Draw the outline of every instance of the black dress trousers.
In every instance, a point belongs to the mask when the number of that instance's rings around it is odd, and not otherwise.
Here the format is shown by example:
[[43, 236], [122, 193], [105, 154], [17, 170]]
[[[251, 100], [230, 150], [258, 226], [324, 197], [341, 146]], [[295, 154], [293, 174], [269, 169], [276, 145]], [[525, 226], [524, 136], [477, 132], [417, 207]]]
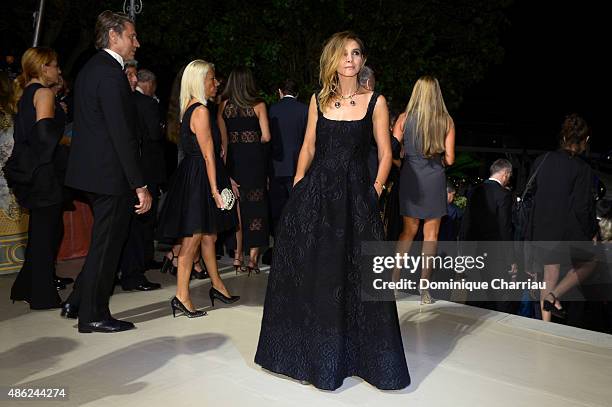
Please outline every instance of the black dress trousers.
[[123, 195], [112, 195], [88, 194], [93, 211], [94, 219], [90, 248], [83, 268], [75, 283], [75, 287], [67, 302], [78, 307], [79, 311], [79, 323], [85, 323], [99, 321], [110, 318], [109, 299], [113, 288], [115, 275], [119, 264], [120, 256], [128, 234], [131, 212], [136, 199], [131, 191]]

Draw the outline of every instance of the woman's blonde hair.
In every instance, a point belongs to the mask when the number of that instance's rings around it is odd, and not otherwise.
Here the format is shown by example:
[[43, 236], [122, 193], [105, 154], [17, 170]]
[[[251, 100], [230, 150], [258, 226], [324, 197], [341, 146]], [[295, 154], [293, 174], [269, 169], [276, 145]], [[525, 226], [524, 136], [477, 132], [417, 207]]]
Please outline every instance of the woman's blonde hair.
[[329, 105], [332, 100], [338, 96], [339, 88], [339, 80], [337, 72], [338, 67], [344, 55], [345, 48], [347, 41], [354, 40], [359, 44], [363, 57], [363, 66], [366, 61], [365, 51], [363, 42], [351, 31], [345, 31], [336, 33], [329, 38], [324, 46], [320, 59], [319, 82], [322, 88], [318, 95], [319, 104], [322, 111]]
[[427, 75], [418, 79], [414, 87], [409, 101], [406, 108], [406, 120], [412, 115], [416, 120], [416, 132], [415, 137], [421, 140], [422, 152], [426, 158], [430, 158], [445, 151], [445, 138], [451, 124], [452, 120], [445, 105], [438, 80], [436, 78]]
[[599, 222], [600, 231], [601, 237], [603, 242], [608, 242], [612, 241], [612, 219], [608, 218], [602, 218]]
[[14, 80], [12, 108], [16, 112], [18, 103], [28, 82], [33, 79], [45, 80], [42, 76], [42, 65], [49, 65], [54, 61], [58, 60], [57, 54], [53, 49], [46, 47], [32, 47], [25, 51], [21, 59], [22, 73]]
[[208, 94], [206, 96], [204, 80], [209, 70], [214, 70], [214, 65], [203, 60], [198, 59], [191, 62], [186, 66], [181, 79], [180, 100], [180, 119], [181, 121], [191, 99], [194, 98], [203, 105], [207, 105]]

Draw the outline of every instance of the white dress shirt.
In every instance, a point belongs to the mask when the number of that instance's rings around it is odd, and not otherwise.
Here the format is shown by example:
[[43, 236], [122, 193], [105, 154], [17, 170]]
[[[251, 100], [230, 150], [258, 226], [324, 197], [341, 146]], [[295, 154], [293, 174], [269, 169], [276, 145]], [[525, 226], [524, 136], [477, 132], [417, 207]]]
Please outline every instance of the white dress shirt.
[[107, 48], [105, 48], [104, 51], [106, 51], [108, 53], [121, 65], [122, 69], [124, 69], [124, 62], [122, 56], [115, 52]]

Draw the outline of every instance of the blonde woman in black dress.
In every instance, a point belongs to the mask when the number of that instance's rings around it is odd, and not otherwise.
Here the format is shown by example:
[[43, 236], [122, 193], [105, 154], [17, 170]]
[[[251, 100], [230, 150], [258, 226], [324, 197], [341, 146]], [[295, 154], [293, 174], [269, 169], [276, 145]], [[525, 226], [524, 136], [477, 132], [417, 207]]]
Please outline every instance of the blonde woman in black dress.
[[[424, 221], [423, 230], [424, 240], [422, 253], [434, 255], [436, 251], [441, 218], [446, 215], [447, 201], [445, 167], [453, 165], [455, 157], [455, 134], [454, 123], [445, 106], [438, 80], [430, 76], [422, 76], [416, 83], [405, 112], [399, 116], [393, 130], [393, 136], [404, 145], [404, 155], [399, 180], [400, 213], [403, 218], [403, 230], [399, 237], [398, 250], [401, 254], [408, 252], [419, 228], [420, 220]], [[428, 304], [434, 302], [428, 290], [421, 290], [421, 304]], [[433, 272], [432, 268], [423, 268], [421, 279], [429, 281]], [[395, 279], [399, 277], [396, 272]]]
[[186, 67], [181, 82], [180, 109], [181, 127], [180, 138], [181, 147], [185, 155], [173, 177], [159, 219], [158, 234], [160, 238], [171, 239], [181, 239], [181, 248], [178, 256], [177, 289], [176, 295], [171, 302], [173, 313], [177, 310], [181, 311], [190, 318], [204, 316], [206, 312], [196, 309], [192, 303], [189, 290], [189, 281], [195, 255], [199, 247], [211, 279], [210, 297], [213, 307], [215, 298], [227, 304], [237, 301], [240, 297], [231, 295], [218, 274], [215, 248], [216, 234], [236, 226], [237, 218], [235, 207], [231, 210], [221, 210], [224, 203], [219, 191], [230, 187], [229, 178], [225, 172], [223, 162], [218, 153], [221, 147], [221, 141], [213, 137], [210, 114], [208, 108], [208, 100], [215, 96], [217, 87], [213, 65], [203, 60], [194, 60]]
[[[63, 163], [58, 158], [57, 149], [65, 123], [65, 113], [60, 109], [56, 109], [55, 96], [49, 86], [59, 81], [60, 70], [56, 51], [45, 47], [35, 47], [27, 49], [22, 58], [22, 72], [15, 80], [17, 101], [14, 134], [14, 146], [11, 157], [4, 172], [19, 205], [30, 210], [27, 247], [25, 253], [25, 261], [11, 289], [11, 300], [16, 301], [27, 301], [32, 309], [46, 309], [59, 308], [61, 300], [57, 292], [54, 280], [54, 263], [61, 239], [62, 224], [63, 178], [59, 169]], [[17, 168], [19, 173], [31, 173], [31, 180], [23, 182], [11, 175], [15, 173], [11, 168]]]

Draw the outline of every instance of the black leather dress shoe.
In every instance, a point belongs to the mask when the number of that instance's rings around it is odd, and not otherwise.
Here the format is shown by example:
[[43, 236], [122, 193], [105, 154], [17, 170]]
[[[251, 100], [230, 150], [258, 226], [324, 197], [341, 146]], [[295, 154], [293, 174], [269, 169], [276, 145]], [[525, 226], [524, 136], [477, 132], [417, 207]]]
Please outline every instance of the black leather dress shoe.
[[66, 277], [62, 277], [55, 275], [54, 277], [56, 281], [60, 281], [62, 283], [66, 285], [72, 284], [74, 281], [74, 279], [72, 278]]
[[58, 291], [66, 289], [66, 284], [61, 281], [60, 279], [56, 278], [55, 277], [54, 282], [55, 286]]
[[135, 325], [133, 323], [126, 321], [122, 321], [112, 318], [107, 320], [88, 322], [90, 323], [83, 323], [79, 322], [78, 327], [78, 331], [81, 333], [90, 333], [95, 332], [108, 333], [112, 333], [130, 330], [135, 328]]
[[78, 317], [78, 307], [74, 305], [65, 302], [61, 304], [61, 311], [60, 316], [63, 317], [70, 319], [77, 319]]
[[157, 283], [151, 282], [147, 280], [136, 285], [122, 285], [122, 289], [125, 291], [152, 291], [161, 288], [161, 284]]

